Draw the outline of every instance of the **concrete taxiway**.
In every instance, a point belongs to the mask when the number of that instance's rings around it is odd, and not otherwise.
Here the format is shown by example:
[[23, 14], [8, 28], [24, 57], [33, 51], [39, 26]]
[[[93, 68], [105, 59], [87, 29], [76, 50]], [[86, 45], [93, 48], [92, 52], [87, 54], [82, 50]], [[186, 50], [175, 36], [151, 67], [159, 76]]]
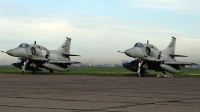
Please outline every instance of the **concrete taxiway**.
[[200, 108], [200, 78], [188, 78], [190, 77], [182, 78], [166, 78], [142, 77], [114, 76], [116, 77], [108, 76], [70, 75], [32, 75], [10, 74], [0, 74], [0, 110], [3, 112], [59, 112], [85, 112], [89, 111], [102, 112], [148, 112], [199, 112]]

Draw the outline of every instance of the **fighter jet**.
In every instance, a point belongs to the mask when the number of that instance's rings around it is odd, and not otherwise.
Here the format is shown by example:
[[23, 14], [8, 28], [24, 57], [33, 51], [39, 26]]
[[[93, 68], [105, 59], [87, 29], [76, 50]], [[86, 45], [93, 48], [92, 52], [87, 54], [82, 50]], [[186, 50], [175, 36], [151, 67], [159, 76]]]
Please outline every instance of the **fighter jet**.
[[159, 50], [153, 45], [149, 44], [148, 40], [146, 45], [140, 42], [136, 43], [132, 48], [128, 49], [123, 52], [119, 51], [117, 52], [124, 53], [128, 56], [136, 59], [132, 61], [123, 62], [123, 66], [127, 69], [132, 71], [137, 72], [138, 76], [144, 76], [144, 75], [146, 72], [147, 74], [146, 69], [151, 69], [157, 71], [161, 71], [162, 73], [160, 74], [166, 74], [166, 72], [165, 71], [176, 74], [177, 74], [181, 73], [179, 71], [182, 65], [189, 65], [193, 63], [185, 62], [181, 62], [176, 60], [175, 57], [188, 57], [184, 55], [179, 55], [175, 54], [176, 37], [172, 37], [172, 41], [169, 44], [165, 50]]
[[70, 50], [71, 40], [70, 38], [66, 37], [67, 38], [63, 44], [56, 50], [49, 50], [46, 48], [40, 45], [36, 45], [36, 40], [34, 44], [30, 44], [24, 43], [20, 44], [17, 48], [11, 49], [5, 52], [3, 50], [2, 52], [6, 53], [11, 56], [16, 57], [18, 57], [20, 61], [19, 63], [13, 63], [12, 65], [18, 68], [21, 68], [22, 70], [22, 74], [24, 74], [25, 70], [30, 70], [34, 75], [36, 72], [37, 71], [41, 71], [40, 67], [41, 68], [45, 68], [49, 70], [50, 70], [50, 74], [53, 74], [53, 70], [60, 71], [67, 71], [68, 66], [72, 65], [70, 64], [75, 64], [80, 62], [72, 61], [71, 62], [70, 56], [78, 56], [80, 55], [76, 55], [70, 54]]

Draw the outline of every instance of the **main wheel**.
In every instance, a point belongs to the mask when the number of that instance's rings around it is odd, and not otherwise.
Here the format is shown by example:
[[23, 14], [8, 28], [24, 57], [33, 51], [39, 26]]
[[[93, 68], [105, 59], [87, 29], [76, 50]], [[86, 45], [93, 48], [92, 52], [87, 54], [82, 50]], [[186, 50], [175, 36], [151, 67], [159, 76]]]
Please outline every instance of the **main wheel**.
[[36, 74], [36, 71], [34, 70], [33, 69], [32, 74]]
[[144, 77], [145, 76], [146, 70], [144, 69], [142, 69], [141, 73], [141, 77]]
[[50, 70], [50, 71], [49, 75], [53, 75], [53, 70]]

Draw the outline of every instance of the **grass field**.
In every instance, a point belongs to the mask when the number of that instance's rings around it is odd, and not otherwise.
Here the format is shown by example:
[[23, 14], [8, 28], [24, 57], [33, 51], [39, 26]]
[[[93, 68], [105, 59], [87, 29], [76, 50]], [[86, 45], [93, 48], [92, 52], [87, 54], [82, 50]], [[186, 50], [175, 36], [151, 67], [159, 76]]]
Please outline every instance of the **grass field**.
[[[130, 71], [122, 67], [118, 68], [106, 68], [98, 67], [100, 68], [90, 67], [72, 67], [68, 68], [69, 72], [62, 72], [54, 71], [54, 74], [66, 75], [68, 74], [85, 75], [105, 75], [122, 76], [136, 76], [136, 73]], [[167, 73], [174, 76], [200, 76], [200, 69], [192, 68], [182, 68], [180, 74], [175, 74]], [[17, 74], [21, 74], [21, 69], [16, 68], [14, 67], [10, 67], [0, 66], [0, 73], [5, 73]], [[147, 72], [146, 76], [155, 76], [161, 72], [156, 72], [153, 70], [147, 70], [148, 74]], [[44, 71], [38, 72], [36, 73], [38, 74], [48, 74], [49, 72], [49, 71], [45, 69], [41, 69]], [[28, 74], [31, 74], [31, 71], [27, 71], [24, 73]]]

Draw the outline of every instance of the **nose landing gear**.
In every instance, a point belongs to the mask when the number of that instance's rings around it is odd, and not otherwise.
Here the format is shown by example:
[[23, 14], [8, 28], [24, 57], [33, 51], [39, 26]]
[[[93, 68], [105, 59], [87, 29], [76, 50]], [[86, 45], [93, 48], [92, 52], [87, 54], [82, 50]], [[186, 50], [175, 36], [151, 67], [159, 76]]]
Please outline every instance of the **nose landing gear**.
[[25, 72], [26, 67], [28, 62], [30, 61], [28, 59], [26, 62], [25, 60], [22, 66], [22, 74], [26, 73]]

